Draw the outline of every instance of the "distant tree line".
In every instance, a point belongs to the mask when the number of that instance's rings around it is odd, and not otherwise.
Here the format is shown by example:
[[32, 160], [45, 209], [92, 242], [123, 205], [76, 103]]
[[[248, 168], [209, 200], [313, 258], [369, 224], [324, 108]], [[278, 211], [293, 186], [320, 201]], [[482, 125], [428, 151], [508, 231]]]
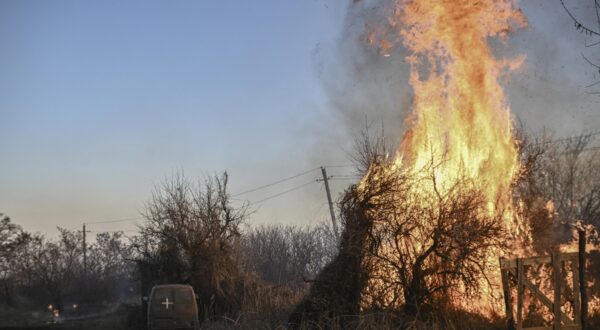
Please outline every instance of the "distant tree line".
[[128, 261], [131, 257], [131, 249], [123, 239], [123, 233], [101, 233], [96, 236], [96, 241], [88, 245], [87, 254], [87, 273], [83, 266], [82, 233], [59, 228], [59, 236], [55, 239], [50, 239], [44, 235], [28, 233], [18, 225], [14, 224], [8, 216], [4, 216], [0, 223], [0, 276], [3, 290], [0, 294], [0, 302], [10, 307], [25, 307], [53, 305], [57, 310], [63, 310], [67, 304], [80, 306], [83, 302], [93, 304], [111, 301], [119, 298], [123, 293], [135, 290], [131, 265]]
[[176, 175], [157, 186], [143, 210], [144, 221], [136, 235], [127, 238], [122, 232], [100, 233], [93, 239], [87, 238], [87, 272], [84, 266], [83, 237], [81, 231], [58, 228], [59, 236], [54, 238], [24, 230], [7, 216], [2, 216], [0, 224], [0, 304], [12, 309], [44, 310], [49, 304], [56, 310], [72, 312], [74, 303], [83, 311], [97, 311], [120, 302], [140, 303], [153, 285], [168, 283], [190, 283], [199, 295], [203, 318], [216, 318], [264, 311], [270, 313], [285, 305], [289, 308], [300, 300], [310, 282], [336, 252], [336, 241], [329, 225], [306, 226], [280, 225], [249, 226], [246, 222], [249, 213], [247, 205], [232, 206], [228, 191], [228, 177], [225, 173], [196, 183], [182, 175]]

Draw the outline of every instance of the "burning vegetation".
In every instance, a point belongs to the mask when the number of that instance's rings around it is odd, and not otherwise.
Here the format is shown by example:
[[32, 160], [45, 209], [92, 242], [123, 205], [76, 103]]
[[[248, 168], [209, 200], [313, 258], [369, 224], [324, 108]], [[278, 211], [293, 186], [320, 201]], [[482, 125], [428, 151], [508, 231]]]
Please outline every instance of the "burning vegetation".
[[[361, 151], [365, 170], [361, 181], [346, 192], [341, 205], [346, 226], [337, 259], [325, 269], [291, 320], [319, 321], [336, 316], [344, 327], [349, 324], [346, 315], [356, 315], [356, 311], [392, 313], [395, 326], [428, 327], [422, 321], [437, 319], [451, 310], [474, 313], [491, 320], [504, 313], [504, 307], [498, 258], [542, 254], [560, 246], [565, 251], [573, 240], [573, 228], [582, 228], [576, 210], [595, 213], [597, 206], [587, 195], [595, 190], [583, 188], [587, 197], [575, 197], [573, 190], [577, 190], [572, 169], [563, 187], [557, 181], [567, 173], [547, 173], [554, 167], [540, 142], [529, 144], [525, 136], [517, 137], [513, 118], [507, 104], [501, 82], [524, 62], [524, 58], [500, 59], [493, 54], [491, 43], [501, 44], [514, 29], [526, 26], [526, 20], [514, 1], [398, 1], [387, 8], [388, 17], [382, 24], [370, 26], [366, 40], [381, 56], [388, 57], [400, 43], [410, 52], [406, 59], [410, 66], [410, 84], [414, 92], [411, 114], [406, 122], [406, 132], [396, 152], [380, 149], [378, 143]], [[590, 136], [566, 141], [565, 147], [572, 157], [560, 170], [575, 166]], [[551, 277], [557, 273], [538, 265], [539, 291], [552, 297]], [[526, 309], [547, 324], [553, 322], [552, 311], [535, 310], [535, 298], [531, 294]], [[560, 307], [573, 311], [578, 288], [573, 286], [567, 302]], [[546, 183], [570, 196], [549, 196], [544, 193], [557, 191], [540, 187]], [[336, 276], [354, 268], [347, 281], [340, 283]], [[554, 200], [562, 205], [560, 213], [554, 209]], [[563, 271], [561, 281], [567, 282], [568, 272]], [[340, 305], [339, 300], [347, 302], [352, 297], [353, 304]], [[598, 219], [585, 215], [587, 224]], [[586, 229], [594, 233], [593, 225]], [[346, 253], [354, 256], [350, 262]]]

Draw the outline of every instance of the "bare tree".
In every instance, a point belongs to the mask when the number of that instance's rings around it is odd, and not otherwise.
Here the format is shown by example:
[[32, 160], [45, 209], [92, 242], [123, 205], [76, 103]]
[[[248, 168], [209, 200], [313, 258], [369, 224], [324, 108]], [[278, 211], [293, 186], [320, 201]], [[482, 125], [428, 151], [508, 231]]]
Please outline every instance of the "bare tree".
[[163, 276], [163, 280], [185, 282], [191, 283], [202, 298], [203, 303], [210, 303], [214, 313], [223, 313], [234, 312], [239, 306], [239, 300], [235, 291], [236, 281], [240, 276], [235, 252], [240, 236], [240, 225], [245, 218], [247, 207], [234, 208], [231, 204], [227, 189], [228, 177], [226, 173], [219, 177], [207, 178], [203, 183], [193, 184], [182, 175], [178, 175], [157, 187], [154, 192], [143, 213], [147, 223], [141, 227], [139, 236], [134, 243], [142, 262], [160, 262], [154, 266]]
[[21, 227], [15, 224], [11, 223], [10, 218], [0, 213], [0, 282], [2, 286], [2, 291], [1, 295], [4, 303], [11, 307], [14, 303], [13, 294], [16, 284], [19, 281], [17, 272], [20, 252], [31, 238], [31, 235], [23, 231]]

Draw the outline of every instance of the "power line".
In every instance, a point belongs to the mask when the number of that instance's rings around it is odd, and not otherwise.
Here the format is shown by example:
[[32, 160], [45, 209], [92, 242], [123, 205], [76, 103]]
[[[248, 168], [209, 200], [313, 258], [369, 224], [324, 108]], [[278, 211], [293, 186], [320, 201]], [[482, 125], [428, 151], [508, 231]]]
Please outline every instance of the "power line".
[[248, 206], [254, 205], [280, 196], [294, 191], [302, 188], [310, 184], [317, 182], [316, 180], [312, 180], [303, 184], [289, 189], [284, 191], [267, 197], [260, 200], [249, 203]]
[[[598, 150], [600, 149], [600, 146], [596, 146], [594, 147], [590, 147], [584, 148], [578, 151], [581, 152], [585, 152], [589, 151]], [[560, 155], [568, 154], [572, 154], [574, 152], [572, 151], [566, 151], [558, 153]]]
[[70, 229], [68, 229], [68, 231], [72, 231], [81, 226], [83, 224], [77, 224], [77, 225], [73, 227]]
[[71, 231], [74, 230], [79, 227], [85, 224], [85, 225], [98, 224], [112, 223], [125, 222], [131, 221], [140, 220], [144, 219], [144, 217], [131, 217], [129, 218], [123, 218], [110, 220], [106, 220], [90, 222], [83, 222], [78, 224], [70, 229], [67, 230]]
[[267, 184], [248, 190], [238, 193], [231, 195], [232, 197], [236, 197], [245, 194], [259, 190], [278, 184], [298, 177], [305, 175], [314, 171], [320, 169], [320, 167], [315, 167], [317, 168], [314, 168], [286, 178], [278, 180], [274, 182]]
[[[359, 179], [363, 177], [359, 175], [331, 175], [326, 178], [329, 180], [343, 180], [348, 179], [352, 180], [355, 179]], [[326, 181], [323, 179], [316, 179], [317, 182], [321, 182]]]
[[143, 217], [134, 217], [130, 218], [126, 218], [111, 220], [102, 221], [90, 222], [86, 222], [86, 224], [99, 224], [110, 223], [125, 222], [130, 221], [141, 220], [145, 218]]
[[557, 143], [571, 140], [584, 137], [590, 137], [600, 135], [600, 131], [595, 131], [590, 133], [578, 135], [570, 137], [561, 138], [553, 140], [545, 141], [534, 143], [531, 145], [538, 146]]
[[[232, 195], [230, 196], [235, 197], [253, 192], [279, 184], [299, 177], [310, 173], [321, 168], [317, 167], [311, 169], [267, 184], [251, 189], [238, 193]], [[314, 180], [298, 186], [297, 186], [276, 194], [270, 196], [257, 201], [251, 202], [247, 205], [252, 205], [256, 204], [261, 203], [270, 199], [275, 198], [280, 196], [294, 191], [304, 187], [312, 183], [317, 182]], [[86, 225], [114, 223], [126, 222], [140, 220], [144, 219], [144, 217], [132, 217], [128, 218], [123, 218], [117, 219], [96, 221], [90, 222], [85, 222]], [[331, 165], [326, 167], [336, 168], [340, 168], [355, 167], [352, 165]], [[82, 225], [84, 223], [81, 223], [70, 229], [70, 231], [74, 230]], [[96, 232], [112, 232], [110, 231], [93, 231]], [[339, 176], [331, 176], [332, 179]]]
[[131, 230], [111, 230], [105, 231], [107, 230], [88, 231], [90, 233], [109, 233], [126, 232], [137, 232], [137, 230], [133, 229], [129, 229]]
[[331, 168], [353, 168], [357, 166], [354, 165], [326, 165], [322, 167]]
[[335, 181], [349, 180], [353, 181], [351, 180], [357, 180], [361, 178], [357, 177], [353, 178], [349, 177], [339, 177], [337, 178], [335, 177], [328, 180]]

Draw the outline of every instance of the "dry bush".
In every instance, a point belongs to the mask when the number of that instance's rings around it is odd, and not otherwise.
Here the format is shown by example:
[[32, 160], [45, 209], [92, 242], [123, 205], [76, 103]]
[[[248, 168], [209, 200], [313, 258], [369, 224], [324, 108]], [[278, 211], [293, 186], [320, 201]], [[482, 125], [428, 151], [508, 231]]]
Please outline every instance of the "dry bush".
[[253, 329], [257, 328], [272, 329], [285, 326], [287, 318], [292, 310], [303, 298], [309, 285], [306, 281], [312, 279], [328, 261], [333, 253], [335, 239], [333, 233], [327, 225], [323, 223], [316, 226], [299, 227], [295, 226], [266, 225], [249, 228], [242, 233], [238, 250], [240, 265], [243, 277], [239, 282], [238, 290], [240, 302], [240, 310], [235, 316], [215, 315], [206, 320], [202, 327], [210, 329], [236, 328], [241, 329]]
[[204, 327], [212, 329], [231, 328], [249, 329], [262, 328], [276, 328], [284, 325], [289, 314], [305, 295], [308, 287], [306, 280], [313, 278], [329, 260], [332, 253], [333, 233], [323, 224], [312, 227], [266, 225], [248, 228], [241, 236], [238, 251], [238, 256], [243, 277], [239, 282], [238, 292], [240, 301], [240, 310], [234, 318], [216, 314], [205, 322]]
[[250, 229], [243, 234], [241, 241], [240, 257], [243, 268], [248, 275], [253, 275], [258, 279], [266, 283], [274, 285], [283, 285], [293, 287], [304, 287], [306, 279], [313, 279], [329, 261], [335, 252], [335, 238], [324, 223], [314, 227], [282, 226], [276, 225], [260, 226]]

